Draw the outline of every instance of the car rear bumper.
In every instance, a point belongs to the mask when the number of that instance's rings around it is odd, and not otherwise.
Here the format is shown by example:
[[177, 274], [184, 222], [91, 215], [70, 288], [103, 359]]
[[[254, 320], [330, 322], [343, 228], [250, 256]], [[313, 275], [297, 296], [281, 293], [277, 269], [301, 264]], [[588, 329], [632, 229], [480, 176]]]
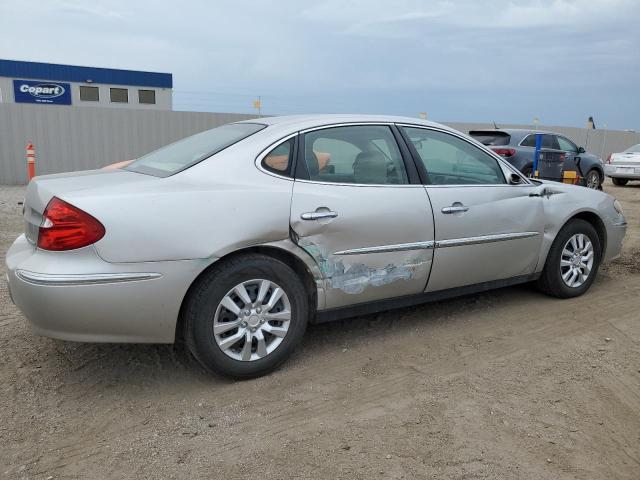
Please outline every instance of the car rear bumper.
[[206, 261], [198, 260], [114, 264], [103, 261], [92, 246], [68, 252], [51, 252], [39, 250], [22, 235], [16, 240], [7, 253], [7, 278], [11, 298], [24, 314], [35, 333], [54, 338], [76, 341], [99, 342], [172, 343], [175, 337], [175, 329], [181, 303], [191, 283], [205, 266]]
[[632, 166], [618, 165], [606, 164], [604, 168], [606, 176], [614, 178], [633, 179], [640, 179], [640, 166]]

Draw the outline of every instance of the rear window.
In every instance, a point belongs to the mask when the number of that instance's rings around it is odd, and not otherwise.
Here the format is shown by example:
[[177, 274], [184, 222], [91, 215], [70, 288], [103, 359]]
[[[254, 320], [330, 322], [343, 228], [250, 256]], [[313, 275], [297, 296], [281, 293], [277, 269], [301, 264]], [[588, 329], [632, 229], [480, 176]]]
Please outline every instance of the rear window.
[[139, 158], [126, 167], [126, 170], [161, 177], [167, 177], [192, 166], [232, 145], [265, 128], [264, 124], [246, 123], [239, 123], [226, 125], [191, 136], [159, 149]]
[[469, 135], [478, 141], [487, 146], [500, 146], [509, 145], [511, 138], [511, 136], [505, 132], [495, 131], [470, 131]]

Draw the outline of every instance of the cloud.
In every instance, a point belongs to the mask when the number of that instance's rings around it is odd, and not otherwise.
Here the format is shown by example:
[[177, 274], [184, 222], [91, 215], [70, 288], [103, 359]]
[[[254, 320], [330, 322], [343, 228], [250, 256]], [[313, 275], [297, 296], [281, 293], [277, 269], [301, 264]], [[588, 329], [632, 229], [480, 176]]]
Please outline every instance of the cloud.
[[432, 118], [468, 120], [530, 121], [531, 111], [552, 122], [583, 123], [581, 109], [594, 109], [627, 125], [635, 120], [640, 101], [635, 89], [640, 79], [640, 2], [633, 0], [434, 0], [427, 2], [419, 0], [280, 0], [276, 2], [241, 0], [186, 0], [178, 4], [148, 0], [113, 0], [94, 3], [66, 0], [55, 2], [29, 1], [29, 36], [24, 34], [25, 3], [20, 0], [4, 0], [0, 6], [0, 57], [30, 60], [173, 72], [177, 108], [251, 111], [251, 98], [262, 94], [265, 108], [272, 113], [315, 111], [366, 111], [404, 114], [427, 110]]

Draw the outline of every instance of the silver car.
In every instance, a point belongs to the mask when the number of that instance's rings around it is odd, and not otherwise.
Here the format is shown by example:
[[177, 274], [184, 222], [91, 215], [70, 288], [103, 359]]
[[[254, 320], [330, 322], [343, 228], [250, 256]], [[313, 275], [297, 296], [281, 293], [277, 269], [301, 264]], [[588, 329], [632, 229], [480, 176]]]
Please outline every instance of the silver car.
[[640, 144], [631, 147], [623, 152], [610, 154], [605, 165], [605, 175], [611, 178], [613, 183], [618, 186], [624, 186], [631, 180], [640, 180]]
[[192, 136], [142, 157], [122, 169], [89, 171], [36, 177], [27, 187], [24, 211], [25, 231], [7, 252], [8, 279], [11, 296], [39, 334], [61, 339], [91, 342], [172, 342], [182, 337], [195, 357], [209, 370], [233, 377], [252, 377], [267, 373], [283, 362], [300, 342], [308, 322], [321, 322], [533, 281], [546, 293], [563, 298], [581, 296], [593, 282], [600, 263], [618, 256], [627, 225], [618, 202], [603, 192], [557, 183], [528, 179], [491, 150], [467, 136], [439, 124], [402, 117], [344, 115], [279, 117], [230, 124]]

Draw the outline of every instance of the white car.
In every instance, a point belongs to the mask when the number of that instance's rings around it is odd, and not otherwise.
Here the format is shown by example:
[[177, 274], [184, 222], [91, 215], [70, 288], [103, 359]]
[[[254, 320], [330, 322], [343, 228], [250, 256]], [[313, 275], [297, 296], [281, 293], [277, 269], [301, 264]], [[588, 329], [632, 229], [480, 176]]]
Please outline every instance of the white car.
[[620, 153], [613, 153], [609, 155], [605, 165], [605, 175], [611, 178], [614, 184], [618, 186], [623, 186], [627, 184], [629, 180], [640, 180], [640, 144], [637, 144]]

